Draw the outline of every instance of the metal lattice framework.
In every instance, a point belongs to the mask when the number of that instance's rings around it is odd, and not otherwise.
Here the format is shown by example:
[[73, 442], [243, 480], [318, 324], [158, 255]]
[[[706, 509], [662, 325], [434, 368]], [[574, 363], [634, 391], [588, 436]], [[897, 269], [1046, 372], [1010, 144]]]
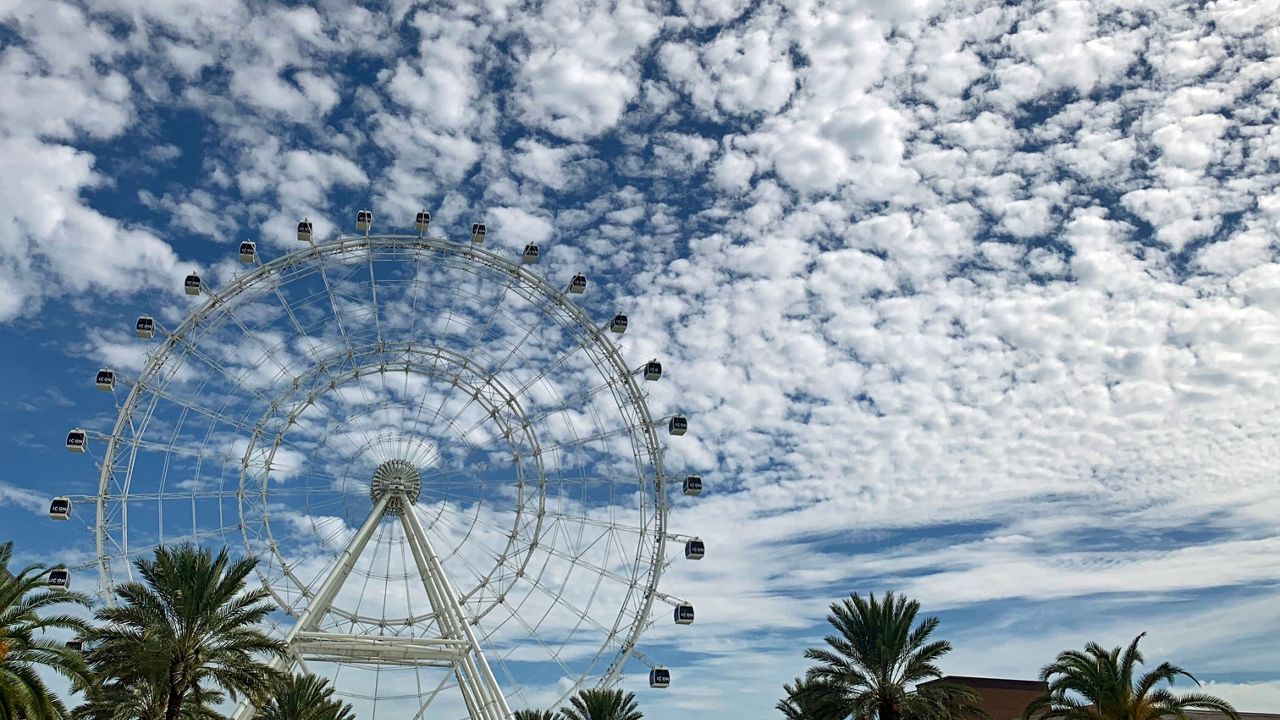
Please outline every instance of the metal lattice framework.
[[313, 244], [265, 263], [253, 247], [240, 249], [246, 267], [215, 291], [193, 273], [185, 286], [198, 303], [174, 329], [151, 319], [154, 339], [134, 380], [110, 373], [118, 414], [110, 433], [86, 432], [88, 450], [104, 443], [97, 494], [70, 499], [93, 504], [100, 586], [107, 601], [113, 584], [132, 575], [131, 560], [161, 544], [188, 541], [237, 544], [260, 559], [258, 575], [281, 609], [275, 620], [299, 664], [331, 679], [364, 715], [507, 718], [509, 699], [529, 705], [552, 705], [585, 684], [614, 684], [631, 659], [654, 666], [635, 646], [655, 618], [654, 603], [687, 604], [659, 590], [668, 541], [691, 539], [667, 531], [668, 488], [662, 460], [668, 418], [650, 415], [645, 366], [631, 367], [623, 358], [617, 324], [603, 324], [531, 268], [471, 244], [424, 236], [366, 235]]

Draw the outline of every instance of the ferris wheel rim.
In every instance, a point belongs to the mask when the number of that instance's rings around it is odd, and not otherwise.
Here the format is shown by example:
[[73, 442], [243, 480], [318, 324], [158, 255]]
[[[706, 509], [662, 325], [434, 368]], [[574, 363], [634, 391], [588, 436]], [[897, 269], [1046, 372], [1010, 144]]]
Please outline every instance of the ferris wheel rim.
[[[371, 235], [338, 238], [325, 243], [314, 243], [266, 262], [216, 291], [209, 290], [209, 297], [186, 315], [184, 321], [172, 331], [166, 331], [161, 349], [149, 355], [145, 366], [118, 411], [99, 476], [95, 526], [100, 584], [104, 591], [113, 586], [105, 518], [108, 502], [113, 498], [111, 483], [126, 424], [131, 420], [143, 396], [142, 386], [156, 375], [193, 330], [246, 291], [296, 265], [365, 250], [372, 254], [375, 249], [413, 250], [415, 254], [427, 251], [441, 252], [507, 275], [509, 279], [548, 301], [548, 306], [570, 318], [591, 342], [582, 341], [583, 348], [602, 350], [599, 358], [610, 373], [609, 388], [620, 408], [624, 401], [635, 409], [638, 421], [633, 427], [643, 439], [644, 451], [653, 469], [655, 525], [652, 529], [653, 553], [647, 563], [646, 583], [629, 587], [629, 592], [640, 591], [641, 599], [633, 625], [620, 641], [620, 650], [604, 674], [604, 683], [613, 682], [634, 650], [637, 640], [647, 625], [638, 619], [651, 615], [665, 561], [664, 553], [667, 534], [666, 478], [662, 465], [662, 444], [642, 393], [616, 345], [576, 303], [537, 274], [486, 249], [452, 242], [444, 238], [401, 235]], [[615, 637], [623, 619], [620, 611], [608, 638]], [[116, 498], [128, 501], [128, 480]]]

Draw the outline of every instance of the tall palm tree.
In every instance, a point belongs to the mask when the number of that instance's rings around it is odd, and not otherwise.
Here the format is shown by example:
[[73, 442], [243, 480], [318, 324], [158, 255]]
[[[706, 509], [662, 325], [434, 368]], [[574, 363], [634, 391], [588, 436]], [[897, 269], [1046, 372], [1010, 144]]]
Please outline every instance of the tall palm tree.
[[562, 716], [557, 712], [550, 710], [521, 709], [514, 711], [514, 720], [563, 720]]
[[1041, 669], [1040, 679], [1048, 682], [1048, 693], [1030, 704], [1024, 713], [1025, 720], [1035, 717], [1044, 720], [1186, 720], [1188, 710], [1216, 711], [1234, 720], [1239, 720], [1239, 715], [1227, 701], [1205, 693], [1175, 694], [1166, 688], [1156, 687], [1163, 683], [1173, 684], [1178, 676], [1184, 676], [1199, 686], [1199, 682], [1181, 667], [1164, 662], [1135, 679], [1136, 668], [1145, 661], [1137, 646], [1146, 633], [1136, 637], [1124, 651], [1118, 646], [1109, 652], [1093, 641], [1088, 643], [1083, 651], [1069, 650], [1059, 653], [1055, 661]]
[[940, 622], [936, 617], [926, 617], [916, 624], [920, 603], [889, 591], [879, 601], [873, 593], [866, 600], [856, 593], [839, 603], [833, 603], [827, 619], [838, 633], [825, 637], [828, 648], [811, 648], [805, 651], [806, 657], [819, 663], [808, 670], [805, 678], [821, 690], [813, 700], [820, 703], [822, 711], [840, 718], [854, 717], [860, 720], [955, 720], [987, 717], [978, 705], [980, 699], [971, 689], [944, 683], [919, 684], [942, 676], [936, 661], [952, 649], [947, 641], [929, 639]]
[[80, 654], [44, 636], [45, 631], [52, 629], [70, 630], [82, 635], [87, 629], [84, 620], [65, 614], [41, 615], [53, 606], [64, 603], [87, 606], [90, 598], [80, 593], [46, 590], [46, 581], [49, 570], [43, 565], [29, 565], [15, 575], [8, 568], [12, 555], [12, 542], [0, 543], [0, 720], [24, 717], [33, 720], [56, 720], [68, 716], [64, 704], [52, 694], [37, 672], [37, 667], [44, 667], [71, 680], [74, 686], [83, 687], [88, 681], [88, 673]]
[[351, 705], [333, 697], [334, 689], [327, 680], [313, 675], [290, 675], [284, 677], [273, 691], [269, 700], [257, 713], [259, 720], [355, 720], [355, 714]]
[[193, 698], [224, 691], [233, 701], [245, 696], [260, 701], [280, 677], [268, 661], [285, 655], [286, 645], [262, 632], [258, 626], [273, 609], [265, 589], [246, 590], [246, 580], [257, 562], [250, 558], [232, 562], [225, 548], [214, 557], [211, 551], [186, 544], [174, 548], [158, 547], [152, 559], [140, 558], [135, 564], [142, 580], [125, 583], [116, 588], [117, 606], [100, 609], [96, 616], [104, 626], [89, 632], [87, 658], [95, 673], [127, 692], [138, 693], [143, 701], [162, 698], [163, 720], [180, 720]]
[[565, 720], [642, 720], [643, 714], [638, 710], [634, 693], [624, 691], [617, 689], [590, 688], [582, 690], [570, 698], [570, 705], [561, 708], [561, 713]]

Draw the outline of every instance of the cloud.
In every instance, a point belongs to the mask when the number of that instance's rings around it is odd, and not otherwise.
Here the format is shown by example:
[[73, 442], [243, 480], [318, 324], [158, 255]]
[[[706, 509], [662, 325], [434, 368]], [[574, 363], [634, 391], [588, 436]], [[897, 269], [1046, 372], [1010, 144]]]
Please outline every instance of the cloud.
[[32, 491], [0, 481], [0, 504], [13, 505], [30, 512], [42, 515], [48, 512], [48, 499]]
[[[1150, 624], [1152, 647], [1262, 708], [1274, 699], [1274, 653], [1239, 627], [1274, 603], [1277, 490], [1272, 478], [1280, 273], [1273, 235], [1280, 216], [1276, 77], [1266, 3], [1116, 7], [1095, 4], [865, 3], [859, 6], [721, 2], [490, 5], [388, 10], [116, 1], [87, 9], [57, 2], [6, 9], [3, 22], [22, 40], [0, 54], [0, 85], [14, 101], [0, 115], [0, 320], [13, 323], [41, 307], [58, 319], [143, 298], [173, 327], [188, 307], [165, 301], [188, 266], [208, 267], [220, 284], [242, 270], [213, 239], [257, 238], [267, 255], [297, 246], [292, 224], [310, 216], [321, 238], [352, 232], [350, 212], [368, 204], [381, 228], [406, 231], [419, 207], [434, 211], [433, 231], [457, 239], [483, 214], [504, 257], [531, 241], [549, 246], [537, 270], [551, 280], [586, 271], [590, 289], [572, 300], [600, 322], [622, 308], [633, 324], [617, 341], [628, 363], [660, 357], [665, 377], [643, 386], [654, 417], [688, 413], [692, 432], [666, 441], [669, 474], [702, 473], [708, 493], [673, 499], [672, 531], [708, 540], [707, 560], [671, 564], [662, 587], [699, 608], [693, 627], [654, 626], [641, 650], [677, 669], [677, 687], [645, 707], [743, 715], [767, 706], [804, 664], [798, 652], [821, 635], [826, 603], [853, 590], [906, 588], [941, 613], [958, 649], [947, 668], [1026, 676], [1058, 650], [1096, 638], [1118, 643]], [[566, 364], [538, 379], [571, 340], [551, 332], [521, 340], [536, 313], [481, 282], [441, 283], [443, 266], [422, 262], [415, 279], [378, 263], [380, 314], [364, 282], [370, 263], [359, 257], [297, 280], [296, 327], [271, 294], [236, 310], [253, 331], [206, 334], [217, 364], [194, 356], [168, 389], [216, 398], [218, 412], [157, 423], [174, 443], [229, 448], [262, 413], [255, 394], [285, 380], [278, 365], [310, 364], [387, 328], [475, 350], [478, 363], [496, 363], [547, 412], [538, 426], [552, 445], [595, 433], [610, 394], [575, 395], [592, 363]], [[486, 457], [502, 436], [449, 385], [405, 380], [403, 388], [346, 386], [298, 415], [283, 487], [341, 487], [347, 464], [365, 474], [386, 428], [420, 424], [388, 410], [410, 401], [478, 426], [443, 457], [470, 443]], [[364, 489], [287, 517], [298, 534], [351, 531]], [[150, 346], [97, 330], [76, 360], [139, 369]], [[240, 465], [219, 461], [173, 474], [187, 488], [234, 484]], [[494, 517], [440, 504], [442, 534], [456, 542], [467, 517], [498, 538]], [[634, 466], [625, 442], [603, 436], [591, 445], [602, 468]], [[581, 467], [586, 450], [557, 448], [545, 458], [553, 474]], [[551, 561], [548, 577], [578, 593], [577, 576]], [[129, 175], [121, 157], [155, 162], [148, 178]], [[513, 659], [546, 652], [500, 635]], [[539, 678], [529, 695], [553, 699], [560, 679]], [[560, 607], [546, 626], [567, 634], [573, 613]], [[580, 657], [582, 638], [563, 638], [566, 657]], [[534, 592], [527, 607], [543, 612], [551, 600]]]

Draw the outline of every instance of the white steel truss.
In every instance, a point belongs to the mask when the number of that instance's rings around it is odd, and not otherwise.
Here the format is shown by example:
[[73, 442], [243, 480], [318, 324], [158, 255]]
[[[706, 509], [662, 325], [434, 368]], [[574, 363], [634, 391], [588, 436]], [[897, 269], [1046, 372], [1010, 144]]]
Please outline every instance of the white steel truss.
[[[290, 655], [277, 663], [281, 667], [310, 660], [330, 662], [355, 662], [378, 665], [425, 665], [451, 668], [472, 720], [511, 720], [513, 716], [481, 648], [473, 628], [440, 560], [402, 487], [398, 487], [377, 499], [367, 519], [339, 556], [336, 563], [314, 597], [286, 637]], [[320, 624], [381, 521], [396, 517], [400, 520], [441, 635], [437, 638], [420, 638], [334, 633], [321, 630]], [[252, 705], [244, 702], [232, 716], [232, 720], [249, 720], [256, 712]], [[403, 512], [388, 512], [398, 499]]]

